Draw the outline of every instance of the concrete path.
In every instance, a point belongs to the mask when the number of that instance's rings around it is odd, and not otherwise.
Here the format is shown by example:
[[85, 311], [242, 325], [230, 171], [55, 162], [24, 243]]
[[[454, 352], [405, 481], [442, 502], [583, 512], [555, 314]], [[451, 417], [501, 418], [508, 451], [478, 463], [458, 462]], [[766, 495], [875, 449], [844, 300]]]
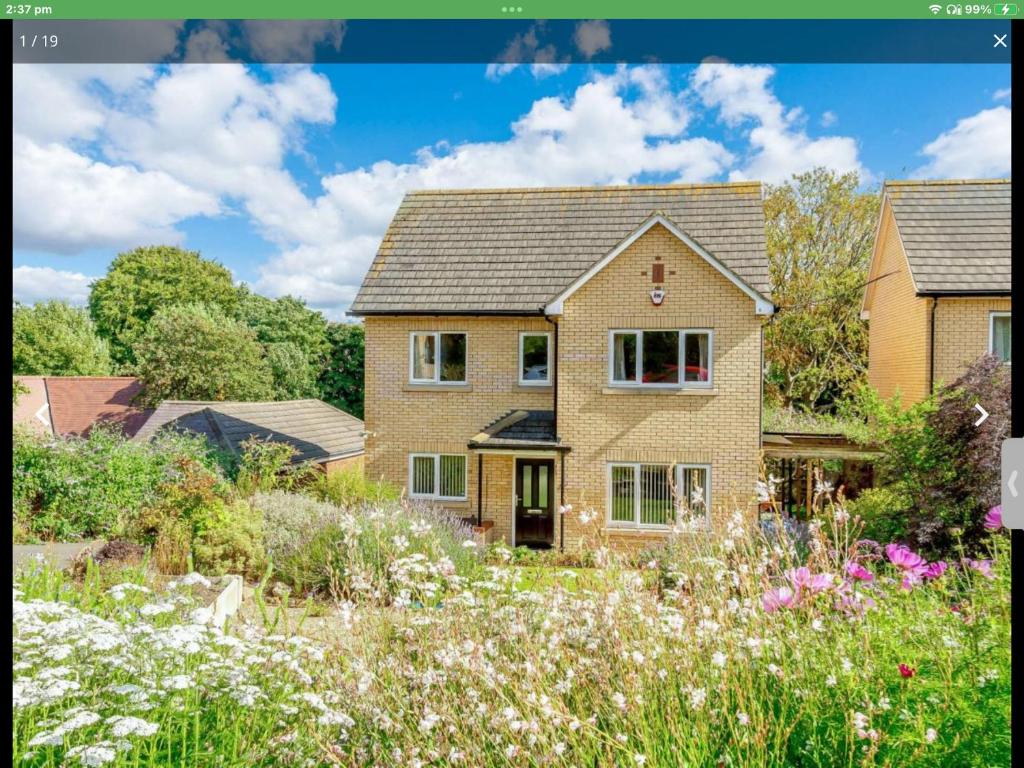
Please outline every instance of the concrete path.
[[17, 573], [20, 567], [31, 562], [41, 555], [57, 567], [63, 569], [69, 566], [86, 547], [94, 547], [98, 549], [104, 543], [100, 540], [86, 542], [64, 543], [50, 543], [38, 545], [13, 545], [13, 568], [12, 573]]

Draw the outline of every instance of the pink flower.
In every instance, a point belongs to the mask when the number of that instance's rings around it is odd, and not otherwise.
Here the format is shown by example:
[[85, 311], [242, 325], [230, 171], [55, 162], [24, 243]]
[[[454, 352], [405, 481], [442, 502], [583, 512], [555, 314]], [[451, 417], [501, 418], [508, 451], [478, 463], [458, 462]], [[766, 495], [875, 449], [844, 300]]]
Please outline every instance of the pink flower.
[[820, 592], [827, 589], [832, 586], [833, 578], [831, 573], [812, 574], [809, 568], [805, 567], [801, 567], [796, 569], [792, 569], [785, 574], [796, 590], [806, 589], [812, 593]]
[[935, 579], [941, 577], [948, 567], [946, 561], [936, 561], [936, 562], [928, 564], [922, 575], [927, 579]]
[[1002, 527], [1002, 512], [1001, 505], [997, 505], [989, 510], [984, 519], [984, 527], [989, 530], [997, 530]]
[[975, 570], [987, 579], [994, 579], [995, 577], [991, 569], [992, 561], [987, 559], [985, 560], [967, 560], [966, 562], [969, 567]]
[[780, 587], [780, 588], [768, 590], [764, 595], [762, 599], [763, 606], [765, 611], [770, 613], [782, 608], [787, 608], [792, 606], [795, 601], [795, 594], [793, 590], [787, 587]]
[[916, 674], [916, 670], [903, 663], [899, 663], [898, 668], [900, 673], [903, 678], [911, 678]]
[[919, 555], [914, 552], [904, 545], [890, 544], [885, 547], [886, 554], [890, 561], [897, 567], [907, 572], [914, 572], [926, 566], [926, 561]]
[[854, 579], [862, 581], [869, 581], [873, 580], [873, 573], [859, 563], [850, 560], [846, 567], [846, 573]]

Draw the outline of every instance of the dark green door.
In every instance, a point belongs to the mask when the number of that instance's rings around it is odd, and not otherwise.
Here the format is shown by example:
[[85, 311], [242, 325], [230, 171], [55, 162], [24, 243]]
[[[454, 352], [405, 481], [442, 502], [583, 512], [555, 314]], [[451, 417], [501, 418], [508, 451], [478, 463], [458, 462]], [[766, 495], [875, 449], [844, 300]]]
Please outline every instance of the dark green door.
[[516, 458], [515, 463], [515, 544], [537, 547], [551, 547], [554, 539], [554, 459], [528, 459]]

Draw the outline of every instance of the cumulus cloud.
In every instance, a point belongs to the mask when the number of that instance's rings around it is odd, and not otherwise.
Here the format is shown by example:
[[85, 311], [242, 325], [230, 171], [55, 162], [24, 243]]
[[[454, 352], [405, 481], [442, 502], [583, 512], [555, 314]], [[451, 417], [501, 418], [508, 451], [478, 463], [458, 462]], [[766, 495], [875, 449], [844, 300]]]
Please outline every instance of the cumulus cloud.
[[582, 55], [588, 59], [599, 53], [611, 48], [611, 37], [609, 23], [604, 20], [589, 20], [578, 23], [575, 29], [573, 39], [575, 45]]
[[487, 78], [496, 81], [518, 68], [522, 64], [530, 64], [530, 70], [534, 77], [540, 79], [550, 76], [560, 74], [568, 68], [568, 57], [559, 58], [556, 48], [551, 44], [542, 44], [541, 39], [544, 29], [544, 22], [537, 22], [525, 32], [515, 35], [494, 62], [488, 64], [485, 73]]
[[48, 267], [19, 266], [13, 269], [13, 296], [15, 300], [24, 304], [30, 304], [51, 299], [61, 299], [75, 305], [83, 305], [87, 302], [90, 283], [96, 279], [77, 272], [59, 270]]
[[922, 154], [929, 158], [929, 162], [920, 168], [915, 175], [921, 178], [984, 178], [1008, 176], [1010, 172], [1011, 146], [1011, 110], [1004, 106], [998, 106], [959, 120], [953, 128], [941, 134], [922, 148]]
[[1010, 88], [996, 90], [993, 94], [993, 101], [1000, 101], [1009, 100], [1011, 97], [1011, 93], [1012, 93]]
[[840, 136], [810, 137], [806, 131], [804, 114], [800, 108], [786, 109], [768, 85], [776, 70], [769, 66], [738, 65], [719, 63], [703, 63], [696, 69], [691, 79], [693, 89], [705, 107], [718, 110], [719, 119], [728, 127], [739, 130], [746, 130], [751, 150], [743, 166], [730, 172], [730, 180], [755, 179], [770, 182], [779, 182], [818, 166], [822, 166], [841, 172], [857, 171], [863, 178], [868, 175], [859, 160], [857, 143], [853, 138]]

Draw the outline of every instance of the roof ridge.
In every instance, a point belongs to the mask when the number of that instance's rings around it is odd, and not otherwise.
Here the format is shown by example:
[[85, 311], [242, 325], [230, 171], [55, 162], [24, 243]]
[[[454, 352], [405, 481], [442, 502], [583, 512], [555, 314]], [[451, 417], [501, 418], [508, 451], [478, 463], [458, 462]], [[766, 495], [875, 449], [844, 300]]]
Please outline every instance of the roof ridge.
[[991, 184], [991, 185], [1012, 183], [1010, 178], [991, 178], [987, 179], [951, 179], [941, 180], [937, 179], [927, 180], [916, 180], [910, 179], [885, 181], [884, 186], [931, 186], [954, 185], [983, 184]]
[[735, 188], [760, 188], [763, 183], [759, 181], [734, 181], [730, 182], [681, 183], [677, 184], [624, 184], [602, 185], [510, 187], [452, 188], [407, 190], [406, 196], [418, 195], [475, 194], [542, 192], [644, 190], [673, 190]]

